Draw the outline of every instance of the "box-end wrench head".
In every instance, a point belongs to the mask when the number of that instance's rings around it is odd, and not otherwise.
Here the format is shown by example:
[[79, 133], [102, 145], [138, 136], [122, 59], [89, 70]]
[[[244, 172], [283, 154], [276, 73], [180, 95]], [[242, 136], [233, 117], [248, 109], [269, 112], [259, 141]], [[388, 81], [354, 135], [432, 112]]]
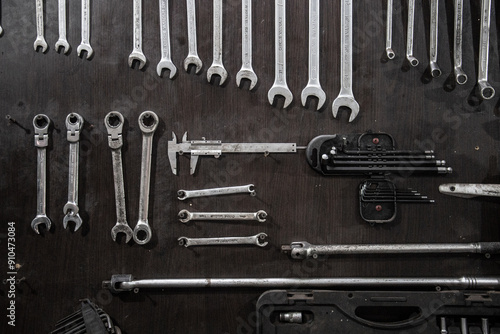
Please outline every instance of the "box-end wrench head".
[[408, 0], [408, 12], [407, 27], [406, 58], [411, 66], [414, 67], [418, 66], [419, 62], [417, 58], [413, 54], [414, 32], [414, 24], [415, 4], [415, 0]]
[[180, 246], [188, 247], [195, 246], [213, 246], [236, 245], [255, 245], [261, 247], [267, 246], [268, 242], [264, 241], [267, 237], [267, 233], [260, 233], [254, 236], [246, 237], [235, 237], [213, 238], [195, 238], [179, 237], [178, 242]]

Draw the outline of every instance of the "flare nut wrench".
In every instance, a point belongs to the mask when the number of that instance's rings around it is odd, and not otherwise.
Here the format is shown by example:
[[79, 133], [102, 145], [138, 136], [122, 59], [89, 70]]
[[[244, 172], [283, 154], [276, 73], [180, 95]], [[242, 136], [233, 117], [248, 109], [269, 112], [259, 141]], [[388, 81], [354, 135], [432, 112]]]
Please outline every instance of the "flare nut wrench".
[[201, 221], [211, 221], [215, 220], [224, 221], [253, 221], [264, 222], [266, 221], [267, 213], [262, 210], [252, 213], [223, 212], [218, 213], [214, 212], [208, 212], [204, 213], [198, 212], [191, 212], [187, 210], [181, 210], [178, 215], [182, 223], [187, 223], [194, 220]]
[[210, 238], [192, 238], [182, 237], [178, 238], [179, 245], [187, 247], [196, 246], [206, 246], [241, 245], [255, 245], [261, 247], [265, 247], [268, 243], [267, 241], [263, 241], [268, 235], [264, 233], [260, 233], [254, 236], [244, 237], [232, 237]]

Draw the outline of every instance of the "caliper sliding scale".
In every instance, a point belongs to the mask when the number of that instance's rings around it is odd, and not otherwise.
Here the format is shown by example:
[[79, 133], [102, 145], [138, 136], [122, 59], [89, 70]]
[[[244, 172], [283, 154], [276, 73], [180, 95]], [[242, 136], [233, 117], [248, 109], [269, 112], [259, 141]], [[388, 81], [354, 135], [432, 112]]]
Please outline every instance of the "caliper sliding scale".
[[266, 156], [271, 153], [296, 153], [297, 149], [296, 143], [223, 143], [219, 140], [207, 140], [203, 137], [202, 140], [187, 140], [187, 132], [184, 133], [181, 143], [177, 143], [177, 138], [174, 132], [172, 132], [173, 139], [168, 142], [168, 155], [172, 171], [174, 175], [178, 175], [177, 166], [177, 155], [190, 154], [190, 173], [192, 176], [195, 172], [199, 156], [212, 156], [218, 159], [222, 154], [229, 153], [262, 153]]

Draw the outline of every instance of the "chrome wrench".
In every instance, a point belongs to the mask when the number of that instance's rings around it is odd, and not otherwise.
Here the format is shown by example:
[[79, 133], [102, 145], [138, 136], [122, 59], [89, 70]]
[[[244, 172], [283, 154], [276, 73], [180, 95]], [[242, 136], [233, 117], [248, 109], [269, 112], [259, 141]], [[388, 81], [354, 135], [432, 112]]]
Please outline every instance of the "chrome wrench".
[[77, 49], [78, 56], [80, 57], [83, 51], [86, 51], [87, 54], [86, 59], [90, 59], [93, 54], [93, 50], [90, 44], [90, 0], [82, 0], [81, 5], [82, 3], [82, 10], [81, 15], [82, 25], [81, 30], [82, 40], [80, 44]]
[[46, 214], [46, 149], [48, 145], [49, 137], [48, 131], [50, 123], [50, 119], [44, 114], [39, 114], [34, 117], [33, 122], [35, 137], [35, 145], [37, 148], [37, 214], [31, 223], [32, 229], [38, 234], [40, 234], [39, 229], [39, 225], [44, 224], [47, 231], [49, 231], [51, 227], [51, 221]]
[[461, 85], [465, 84], [467, 82], [468, 78], [462, 68], [462, 41], [463, 19], [463, 0], [454, 0], [455, 4], [454, 11], [454, 19], [455, 23], [454, 28], [454, 71], [456, 82]]
[[66, 33], [66, 0], [58, 0], [58, 16], [59, 34], [59, 38], [55, 45], [56, 50], [58, 53], [61, 47], [63, 48], [63, 53], [66, 54], [70, 51], [70, 46], [67, 40]]
[[135, 242], [142, 245], [147, 243], [150, 241], [152, 234], [148, 221], [149, 193], [150, 188], [151, 168], [153, 137], [159, 122], [158, 116], [153, 111], [144, 111], [139, 117], [138, 123], [143, 135], [142, 152], [141, 169], [140, 192], [138, 222], [134, 229], [134, 233], [133, 237]]
[[236, 76], [236, 83], [239, 88], [241, 84], [241, 79], [246, 79], [250, 81], [250, 85], [249, 89], [251, 90], [257, 85], [258, 78], [252, 67], [252, 0], [242, 0], [242, 65], [239, 71]]
[[169, 17], [168, 0], [159, 0], [160, 23], [161, 55], [161, 59], [157, 66], [157, 72], [158, 76], [161, 76], [163, 70], [167, 68], [170, 72], [169, 78], [172, 79], [175, 75], [177, 71], [176, 67], [173, 63], [171, 59], [170, 33], [169, 24]]
[[44, 25], [43, 4], [43, 0], [36, 0], [36, 19], [37, 35], [36, 39], [34, 43], [34, 49], [36, 52], [40, 46], [42, 50], [42, 53], [45, 53], [48, 47], [48, 46], [44, 37]]
[[406, 57], [411, 66], [416, 67], [419, 63], [418, 59], [413, 55], [414, 32], [414, 26], [415, 4], [415, 0], [408, 0], [408, 7], [407, 40]]
[[496, 197], [500, 197], [500, 184], [485, 184], [463, 183], [450, 183], [448, 184], [443, 184], [439, 186], [439, 191], [444, 194], [465, 198], [470, 198], [480, 196]]
[[233, 212], [191, 212], [187, 210], [181, 210], [178, 215], [182, 223], [187, 223], [190, 221], [211, 221], [215, 220], [224, 221], [253, 221], [264, 222], [266, 221], [267, 213], [263, 209], [253, 213]]
[[326, 99], [326, 95], [321, 86], [319, 76], [320, 58], [320, 45], [319, 47], [320, 40], [319, 36], [320, 32], [320, 5], [319, 0], [309, 0], [309, 62], [308, 66], [309, 72], [309, 77], [307, 85], [303, 90], [301, 96], [302, 105], [306, 107], [307, 98], [312, 95], [318, 99], [317, 110], [321, 109]]
[[437, 63], [438, 43], [438, 17], [439, 9], [438, 0], [431, 0], [430, 3], [430, 46], [429, 48], [430, 52], [429, 59], [430, 71], [431, 75], [435, 78], [439, 77], [442, 73]]
[[287, 108], [293, 100], [293, 95], [287, 85], [286, 78], [286, 4], [286, 0], [275, 0], [275, 78], [273, 86], [270, 89], [268, 93], [268, 101], [273, 106], [276, 95], [280, 95], [286, 99], [282, 108]]
[[139, 69], [142, 69], [146, 65], [147, 60], [142, 50], [142, 0], [133, 0], [133, 50], [129, 56], [128, 61], [129, 66], [132, 68], [135, 60], [139, 63]]
[[222, 0], [213, 0], [213, 61], [211, 66], [207, 71], [207, 78], [208, 82], [211, 82], [213, 74], [220, 75], [220, 80], [219, 85], [223, 85], [228, 75], [227, 71], [224, 67], [222, 59], [223, 57], [222, 42], [223, 44], [222, 27], [222, 23], [223, 5]]
[[248, 193], [252, 196], [256, 196], [256, 192], [255, 192], [253, 183], [248, 185], [228, 187], [215, 188], [198, 190], [180, 190], [177, 192], [179, 200], [184, 200], [189, 198], [202, 197], [214, 196], [232, 194], [244, 193]]
[[214, 246], [237, 245], [255, 245], [261, 247], [265, 247], [268, 243], [267, 241], [263, 241], [268, 235], [264, 233], [260, 233], [254, 236], [244, 237], [231, 237], [209, 238], [192, 238], [182, 237], [178, 238], [179, 245], [187, 247], [196, 246]]
[[67, 139], [70, 144], [69, 161], [68, 196], [68, 201], [63, 208], [63, 212], [65, 215], [63, 219], [63, 226], [66, 230], [69, 222], [75, 222], [75, 232], [81, 227], [82, 221], [79, 213], [78, 200], [78, 196], [79, 148], [80, 133], [83, 126], [84, 120], [78, 113], [71, 113], [66, 117]]
[[113, 174], [115, 194], [116, 210], [117, 221], [111, 230], [111, 234], [113, 241], [116, 241], [116, 237], [118, 233], [124, 233], [126, 237], [126, 244], [133, 238], [133, 231], [127, 223], [126, 211], [125, 192], [121, 149], [123, 145], [123, 140], [122, 133], [124, 121], [122, 114], [116, 111], [112, 111], [106, 115], [104, 121], [108, 134], [108, 144], [111, 149], [112, 155]]
[[395, 53], [392, 48], [392, 25], [393, 0], [387, 0], [387, 8], [386, 39], [386, 54], [388, 59], [394, 59], [395, 57]]
[[188, 45], [189, 49], [188, 54], [184, 61], [184, 69], [188, 72], [190, 64], [195, 66], [195, 73], [199, 73], [203, 65], [201, 60], [198, 55], [197, 50], [196, 22], [196, 11], [195, 0], [186, 0], [187, 12], [187, 18], [188, 40]]
[[359, 112], [359, 105], [353, 96], [352, 85], [352, 67], [353, 57], [352, 34], [353, 7], [352, 0], [342, 0], [341, 5], [341, 75], [340, 80], [341, 86], [340, 93], [333, 103], [332, 108], [333, 117], [336, 118], [340, 107], [344, 106], [351, 109], [351, 114], [349, 120], [350, 123], [355, 119]]
[[488, 82], [488, 73], [489, 51], [489, 38], [490, 20], [491, 4], [491, 0], [482, 0], [481, 9], [481, 29], [480, 36], [479, 53], [478, 78], [477, 82], [480, 95], [483, 99], [489, 99], [493, 98], [495, 94], [495, 90]]

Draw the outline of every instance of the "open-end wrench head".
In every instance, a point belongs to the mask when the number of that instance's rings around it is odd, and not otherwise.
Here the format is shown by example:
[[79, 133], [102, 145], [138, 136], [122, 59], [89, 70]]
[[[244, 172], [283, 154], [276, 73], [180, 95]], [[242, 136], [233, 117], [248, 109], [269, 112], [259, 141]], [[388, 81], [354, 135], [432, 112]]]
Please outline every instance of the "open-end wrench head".
[[250, 81], [250, 85], [249, 90], [252, 90], [256, 86], [258, 79], [258, 78], [256, 74], [253, 70], [249, 69], [240, 69], [236, 76], [236, 82], [238, 87], [241, 87], [241, 81], [242, 79], [246, 79]]
[[161, 59], [157, 66], [157, 73], [161, 78], [163, 70], [170, 70], [169, 79], [173, 79], [177, 72], [177, 68], [176, 67], [173, 63], [172, 61], [165, 59]]
[[87, 60], [91, 58], [93, 54], [93, 50], [90, 44], [86, 43], [82, 43], [78, 46], [77, 51], [78, 57], [80, 57], [82, 56], [82, 52], [86, 52], [87, 53], [86, 58]]
[[212, 76], [217, 74], [220, 78], [219, 86], [222, 86], [226, 80], [228, 76], [228, 74], [226, 70], [223, 66], [219, 65], [212, 64], [210, 68], [207, 71], [207, 78], [208, 82], [212, 82]]
[[116, 238], [118, 233], [124, 233], [126, 237], [126, 241], [125, 242], [127, 243], [133, 238], [134, 234], [133, 230], [132, 230], [128, 224], [123, 224], [117, 223], [111, 230], [111, 234], [113, 241], [114, 241], [116, 242]]
[[66, 54], [70, 51], [70, 46], [67, 40], [66, 39], [62, 39], [60, 38], [55, 44], [55, 48], [58, 53], [62, 47], [63, 51], [63, 53]]
[[37, 215], [33, 220], [31, 223], [31, 226], [35, 233], [40, 234], [39, 227], [39, 225], [45, 225], [45, 228], [48, 232], [51, 228], [51, 220], [45, 215]]
[[150, 241], [152, 236], [152, 232], [150, 227], [148, 223], [146, 222], [139, 221], [135, 227], [133, 233], [133, 238], [136, 243], [140, 245], [142, 245], [146, 244]]
[[351, 122], [355, 119], [359, 112], [360, 107], [359, 106], [358, 102], [351, 96], [345, 96], [339, 95], [334, 101], [332, 105], [332, 109], [333, 117], [336, 118], [339, 110], [342, 107], [346, 107], [352, 110], [350, 115], [349, 122]]
[[495, 95], [495, 89], [486, 81], [479, 81], [478, 84], [478, 90], [481, 97], [486, 100], [492, 99]]
[[184, 63], [184, 68], [187, 73], [189, 71], [189, 67], [190, 65], [194, 65], [195, 67], [195, 73], [198, 74], [201, 70], [203, 65], [201, 59], [197, 56], [193, 55], [189, 55], [185, 58]]
[[324, 104], [326, 100], [326, 94], [320, 86], [313, 86], [307, 85], [303, 90], [301, 94], [301, 101], [303, 106], [305, 107], [307, 102], [308, 97], [315, 97], [318, 99], [317, 110], [320, 110]]
[[37, 37], [34, 43], [34, 49], [37, 53], [39, 47], [40, 48], [41, 48], [42, 53], [44, 53], [47, 51], [48, 47], [48, 45], [44, 37], [42, 36], [38, 36], [40, 37]]
[[283, 108], [287, 108], [291, 103], [293, 100], [293, 95], [292, 93], [287, 86], [281, 86], [273, 85], [269, 91], [268, 94], [268, 100], [271, 105], [274, 105], [275, 99], [278, 95], [283, 96], [285, 100], [283, 106]]
[[82, 220], [78, 213], [72, 212], [67, 212], [63, 219], [63, 225], [64, 229], [67, 229], [68, 225], [69, 222], [73, 222], [75, 225], [74, 233], [75, 232], [82, 226]]
[[135, 61], [137, 61], [139, 64], [139, 70], [142, 70], [145, 65], [146, 65], [147, 61], [146, 57], [145, 56], [142, 52], [139, 52], [134, 50], [129, 56], [128, 61], [129, 67], [133, 68], [134, 62]]
[[154, 133], [159, 123], [159, 119], [157, 115], [152, 111], [145, 111], [140, 114], [138, 121], [140, 129], [141, 130], [143, 134], [149, 134]]

